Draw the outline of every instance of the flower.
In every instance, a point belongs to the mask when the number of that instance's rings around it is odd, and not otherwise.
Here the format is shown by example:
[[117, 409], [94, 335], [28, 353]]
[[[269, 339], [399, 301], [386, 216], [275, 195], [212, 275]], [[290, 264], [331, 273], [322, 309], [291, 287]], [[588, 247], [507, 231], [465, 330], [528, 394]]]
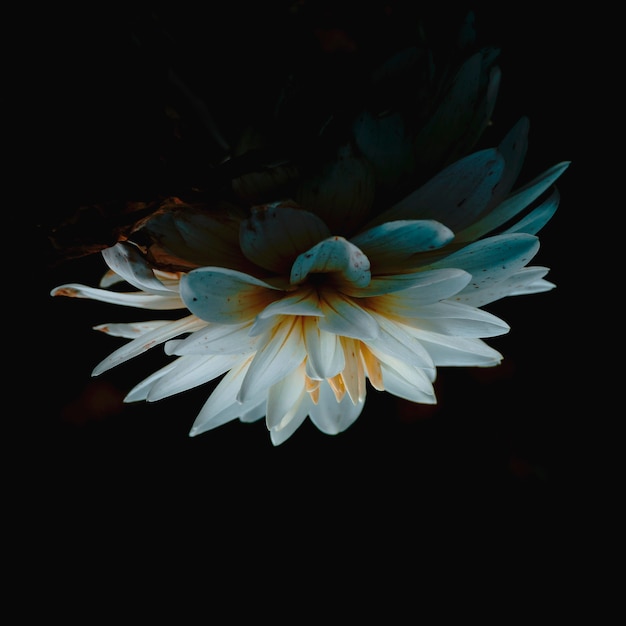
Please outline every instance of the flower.
[[[336, 434], [348, 428], [362, 413], [368, 386], [417, 403], [435, 404], [434, 383], [438, 366], [495, 366], [503, 357], [483, 340], [509, 332], [507, 323], [480, 307], [504, 297], [552, 290], [545, 267], [528, 265], [539, 249], [538, 232], [556, 211], [560, 199], [554, 184], [569, 164], [561, 162], [513, 192], [526, 153], [528, 120], [523, 117], [496, 148], [477, 151], [454, 162], [395, 205], [359, 224], [353, 212], [348, 220], [337, 214], [330, 229], [322, 206], [316, 213], [286, 199], [254, 207], [246, 214], [228, 210], [212, 213], [184, 205], [153, 215], [127, 240], [101, 252], [110, 269], [97, 289], [75, 283], [57, 287], [51, 293], [149, 309], [187, 311], [180, 319], [97, 326], [98, 330], [130, 340], [97, 365], [92, 374], [100, 374], [160, 344], [173, 360], [134, 387], [125, 401], [155, 401], [220, 378], [195, 420], [189, 435], [197, 435], [235, 419], [248, 422], [264, 418], [274, 446], [285, 442], [308, 417], [323, 433]], [[123, 292], [109, 288], [124, 280], [135, 290]]]

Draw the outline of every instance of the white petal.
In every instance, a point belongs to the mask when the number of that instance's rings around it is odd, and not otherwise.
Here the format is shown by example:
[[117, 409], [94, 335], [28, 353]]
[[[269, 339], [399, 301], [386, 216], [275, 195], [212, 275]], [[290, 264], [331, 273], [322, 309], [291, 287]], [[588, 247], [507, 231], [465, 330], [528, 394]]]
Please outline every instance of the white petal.
[[347, 394], [341, 402], [337, 402], [335, 395], [329, 385], [325, 381], [321, 384], [318, 404], [310, 406], [309, 417], [318, 429], [326, 434], [333, 435], [344, 431], [355, 422], [362, 412], [365, 402], [365, 396], [357, 402], [353, 403]]
[[253, 207], [250, 218], [242, 222], [240, 232], [240, 243], [243, 254], [257, 265], [266, 269], [277, 272], [287, 272], [296, 257], [330, 235], [328, 227], [316, 214], [282, 203]]
[[325, 317], [318, 318], [318, 324], [320, 329], [339, 335], [364, 340], [371, 339], [377, 336], [380, 331], [378, 325], [372, 316], [354, 302], [340, 294], [324, 294], [320, 302]]
[[177, 367], [176, 361], [173, 361], [162, 368], [156, 371], [132, 388], [124, 398], [124, 402], [128, 403], [146, 400], [151, 389], [156, 382]]
[[258, 338], [250, 335], [251, 322], [246, 322], [239, 324], [209, 324], [204, 329], [195, 332], [185, 339], [178, 342], [174, 345], [166, 344], [166, 353], [179, 355], [190, 354], [237, 354], [241, 356], [247, 356], [256, 349]]
[[360, 343], [353, 339], [342, 336], [341, 341], [344, 354], [345, 365], [341, 373], [341, 378], [352, 403], [356, 404], [361, 402], [365, 399], [366, 389], [365, 366], [360, 351]]
[[498, 182], [504, 168], [504, 160], [496, 149], [486, 149], [467, 156], [449, 166], [417, 190], [402, 200], [393, 207], [377, 216], [369, 225], [374, 225], [389, 221], [406, 219], [413, 220], [432, 219], [443, 223], [454, 232], [472, 223], [483, 211], [491, 200], [493, 189]]
[[130, 339], [134, 339], [146, 333], [170, 323], [170, 320], [153, 320], [151, 321], [143, 321], [127, 323], [113, 323], [97, 325], [93, 329], [115, 337], [120, 337]]
[[414, 254], [439, 248], [450, 242], [454, 237], [454, 233], [444, 225], [434, 220], [396, 220], [376, 226], [352, 238], [351, 242], [363, 251], [369, 260], [376, 273], [382, 273], [390, 268], [400, 266], [406, 268], [408, 259]]
[[292, 266], [290, 280], [291, 284], [298, 284], [305, 280], [310, 273], [332, 273], [337, 272], [347, 281], [359, 287], [368, 285], [371, 279], [370, 268], [370, 262], [360, 249], [342, 237], [336, 236], [320, 242], [297, 257]]
[[150, 390], [146, 399], [150, 401], [156, 401], [201, 385], [206, 383], [223, 374], [239, 362], [242, 358], [238, 355], [227, 354], [229, 355], [210, 355], [206, 356], [188, 355], [180, 357], [176, 360], [176, 366], [154, 384]]
[[323, 315], [322, 309], [320, 308], [319, 299], [316, 291], [312, 289], [299, 289], [294, 293], [283, 297], [270, 304], [258, 314], [258, 319], [264, 319], [278, 314], [289, 315], [312, 316], [318, 316]]
[[510, 195], [496, 207], [482, 218], [463, 230], [456, 229], [456, 241], [473, 241], [491, 232], [513, 218], [528, 206], [552, 185], [563, 173], [571, 162], [562, 162], [549, 169], [533, 180]]
[[169, 295], [171, 290], [166, 288], [155, 276], [150, 266], [139, 251], [135, 246], [125, 242], [121, 242], [111, 247], [102, 250], [102, 255], [107, 264], [113, 271], [139, 290], [146, 291], [151, 293]]
[[241, 322], [252, 319], [270, 303], [280, 297], [281, 293], [269, 284], [243, 273], [225, 268], [215, 267], [195, 269], [181, 278], [180, 289], [181, 298], [192, 313], [209, 322], [228, 324]]
[[303, 364], [277, 383], [271, 386], [268, 393], [266, 416], [266, 425], [269, 430], [279, 430], [287, 425], [295, 415], [300, 404], [307, 393], [305, 389], [305, 375], [304, 366]]
[[508, 324], [496, 316], [492, 314], [475, 307], [450, 301], [445, 301], [418, 308], [411, 312], [407, 312], [404, 320], [407, 324], [421, 329], [452, 336], [471, 337], [492, 337], [507, 333], [510, 329]]
[[411, 287], [395, 292], [363, 299], [363, 305], [383, 315], [388, 314], [403, 317], [411, 317], [416, 307], [425, 306], [456, 295], [467, 286], [471, 279], [471, 275], [464, 270], [451, 268], [442, 270], [429, 270], [413, 274], [414, 280]]
[[142, 292], [118, 292], [95, 288], [79, 284], [66, 284], [55, 288], [51, 292], [51, 296], [63, 296], [67, 297], [91, 299], [112, 304], [121, 305], [154, 310], [166, 310], [183, 309], [185, 306], [178, 294], [162, 295], [158, 295]]
[[187, 332], [192, 332], [205, 326], [205, 323], [194, 316], [189, 316], [158, 327], [151, 331], [146, 333], [124, 345], [112, 353], [95, 367], [91, 376], [97, 376], [110, 369], [121, 364], [174, 337]]
[[385, 390], [393, 395], [418, 403], [435, 404], [436, 400], [432, 383], [435, 373], [430, 369], [424, 369], [410, 365], [402, 360], [385, 355], [378, 355], [380, 360]]
[[270, 435], [271, 441], [274, 446], [277, 446], [283, 443], [294, 434], [294, 433], [301, 425], [307, 417], [307, 411], [304, 406], [308, 407], [309, 403], [312, 404], [308, 398], [308, 393], [297, 411], [295, 416], [282, 428], [279, 430], [274, 430], [270, 431]]
[[346, 289], [344, 285], [340, 286], [342, 293], [353, 297], [364, 298], [394, 293], [415, 288], [420, 290], [420, 294], [414, 296], [420, 298], [420, 302], [424, 303], [448, 297], [467, 285], [472, 276], [460, 269], [447, 269], [429, 270], [393, 275], [374, 276], [367, 287], [352, 290]]
[[405, 362], [411, 365], [426, 368], [432, 368], [434, 365], [429, 354], [416, 338], [407, 332], [404, 325], [390, 321], [381, 316], [375, 316], [381, 329], [380, 335], [376, 338], [365, 342], [369, 349], [377, 355], [381, 353], [392, 356]]
[[442, 366], [479, 366], [484, 367], [498, 365], [502, 359], [502, 355], [480, 339], [472, 338], [451, 337], [417, 329], [408, 329], [428, 351], [437, 367]]
[[298, 318], [285, 318], [275, 325], [272, 333], [263, 337], [259, 343], [260, 347], [255, 355], [243, 381], [237, 398], [238, 402], [244, 402], [275, 384], [294, 370], [303, 362], [306, 356], [306, 352], [302, 332], [302, 321]]
[[188, 435], [194, 436], [223, 424], [236, 418], [261, 403], [265, 404], [266, 394], [260, 395], [247, 405], [243, 405], [236, 400], [241, 384], [250, 365], [252, 358], [250, 357], [228, 371], [212, 392], [197, 416]]
[[510, 296], [527, 295], [546, 292], [550, 291], [556, 287], [555, 284], [549, 281], [540, 279], [540, 280], [530, 283], [528, 283], [522, 287], [515, 290], [509, 293]]
[[344, 354], [338, 336], [320, 329], [316, 320], [310, 320], [304, 320], [304, 336], [307, 354], [306, 369], [306, 374], [313, 379], [320, 379], [331, 378], [336, 375], [344, 368], [345, 364]]

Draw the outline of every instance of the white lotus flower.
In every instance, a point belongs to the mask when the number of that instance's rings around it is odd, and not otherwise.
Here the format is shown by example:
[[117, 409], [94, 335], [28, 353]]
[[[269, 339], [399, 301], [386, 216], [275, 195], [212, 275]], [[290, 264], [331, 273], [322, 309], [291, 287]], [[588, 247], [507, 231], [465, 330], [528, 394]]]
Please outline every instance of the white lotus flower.
[[[158, 400], [222, 377], [197, 416], [189, 434], [196, 435], [238, 418], [245, 422], [264, 418], [274, 446], [287, 440], [307, 417], [324, 433], [335, 434], [347, 429], [362, 413], [368, 386], [417, 403], [435, 404], [433, 385], [438, 366], [494, 366], [503, 356], [483, 341], [509, 331], [508, 324], [480, 307], [503, 297], [546, 291], [555, 286], [544, 279], [548, 268], [528, 266], [540, 246], [536, 234], [558, 207], [558, 194], [553, 185], [569, 163], [558, 164], [518, 190], [511, 192], [525, 157], [528, 124], [524, 118], [497, 148], [482, 150], [457, 161], [405, 199], [352, 232], [334, 233], [320, 216], [286, 201], [255, 207], [247, 217], [239, 219], [184, 210], [153, 216], [144, 229], [153, 242], [147, 253], [131, 242], [118, 243], [102, 253], [111, 271], [98, 289], [76, 284], [59, 286], [52, 293], [158, 310], [179, 309], [188, 311], [181, 319], [97, 326], [109, 334], [132, 339], [95, 367], [95, 376], [160, 344], [175, 359], [130, 390], [126, 401]], [[115, 280], [124, 280], [136, 289], [125, 293], [108, 289]], [[169, 271], [154, 266], [157, 258], [183, 270]]]

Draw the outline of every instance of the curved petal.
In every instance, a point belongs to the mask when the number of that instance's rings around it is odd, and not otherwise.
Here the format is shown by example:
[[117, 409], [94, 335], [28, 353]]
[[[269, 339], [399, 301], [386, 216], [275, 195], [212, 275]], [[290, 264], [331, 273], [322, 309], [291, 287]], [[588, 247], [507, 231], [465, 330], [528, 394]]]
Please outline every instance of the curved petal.
[[304, 361], [306, 353], [302, 332], [302, 323], [299, 318], [287, 317], [278, 323], [268, 335], [263, 336], [260, 342], [261, 346], [255, 354], [242, 383], [241, 388], [237, 396], [238, 402], [244, 402], [275, 384], [290, 373]]
[[529, 121], [528, 117], [522, 116], [518, 121], [509, 131], [497, 147], [498, 152], [502, 155], [505, 163], [505, 167], [499, 182], [494, 191], [492, 199], [488, 210], [503, 200], [510, 192], [518, 178], [524, 163], [528, 149], [528, 143]]
[[325, 316], [318, 318], [319, 329], [339, 335], [364, 340], [371, 339], [377, 336], [380, 330], [375, 319], [362, 308], [340, 294], [324, 294], [319, 303]]
[[370, 268], [370, 263], [368, 259], [359, 248], [342, 237], [336, 236], [320, 242], [296, 258], [291, 268], [290, 283], [298, 284], [305, 280], [310, 273], [331, 273], [338, 272], [347, 281], [358, 287], [362, 287], [368, 285], [371, 279]]
[[156, 294], [170, 295], [172, 290], [165, 287], [155, 276], [150, 266], [136, 247], [126, 242], [120, 242], [111, 247], [104, 249], [101, 253], [108, 266], [117, 274], [129, 283], [140, 290]]
[[273, 445], [277, 446], [283, 443], [292, 436], [305, 420], [308, 414], [308, 408], [312, 403], [306, 394], [292, 419], [280, 429], [270, 431], [270, 438]]
[[251, 356], [238, 365], [230, 369], [220, 381], [207, 400], [196, 417], [189, 434], [191, 436], [195, 436], [235, 419], [266, 400], [266, 394], [261, 394], [245, 406], [235, 399], [252, 360]]
[[339, 339], [337, 335], [320, 329], [315, 319], [308, 319], [304, 321], [304, 337], [307, 354], [306, 369], [306, 374], [313, 379], [321, 379], [330, 378], [336, 375], [344, 368], [345, 362], [344, 355]]
[[[365, 369], [362, 357], [360, 351], [360, 342], [348, 337], [341, 337], [340, 339], [344, 354], [345, 364], [340, 376], [343, 383], [342, 391], [339, 397], [343, 397], [343, 386], [354, 405], [364, 400], [366, 393], [366, 386]], [[335, 396], [336, 401], [338, 396]]]
[[151, 216], [142, 227], [141, 231], [154, 242], [149, 248], [149, 254], [158, 262], [185, 266], [189, 268], [218, 265], [245, 272], [250, 270], [253, 266], [243, 255], [239, 247], [239, 231], [240, 219], [223, 210], [201, 211], [186, 205], [177, 210], [160, 212]]
[[300, 289], [290, 295], [286, 295], [270, 304], [257, 315], [260, 320], [280, 314], [285, 315], [316, 316], [324, 315], [319, 303], [319, 298], [315, 289]]
[[521, 219], [509, 228], [503, 231], [503, 234], [509, 233], [520, 232], [534, 235], [538, 233], [554, 215], [559, 205], [560, 197], [557, 189], [553, 188], [552, 192], [542, 203]]
[[[435, 270], [414, 271], [410, 273], [374, 276], [366, 288], [350, 289], [348, 285], [341, 285], [340, 291], [346, 295], [358, 298], [367, 298], [394, 293], [415, 288], [427, 288], [420, 295], [424, 304], [427, 300], [435, 301], [452, 295], [465, 286], [471, 279], [471, 275], [460, 269], [447, 268]], [[436, 289], [435, 285], [440, 285]]]
[[434, 364], [428, 352], [417, 339], [406, 331], [404, 325], [392, 322], [386, 319], [382, 316], [375, 316], [381, 328], [381, 333], [377, 338], [364, 342], [371, 351], [377, 354], [385, 354], [401, 360], [406, 363], [415, 366], [423, 368], [433, 368]]
[[411, 287], [391, 293], [366, 298], [362, 301], [364, 306], [382, 315], [390, 315], [402, 317], [411, 317], [416, 307], [425, 306], [456, 295], [466, 287], [471, 279], [471, 274], [463, 270], [452, 268], [448, 270], [429, 270], [414, 274], [415, 279]]
[[473, 366], [486, 367], [498, 365], [503, 357], [499, 352], [489, 346], [482, 340], [478, 338], [472, 338], [452, 337], [418, 329], [407, 328], [407, 332], [413, 335], [428, 351], [433, 361], [436, 366]]
[[286, 203], [276, 203], [254, 207], [250, 218], [242, 222], [239, 235], [242, 252], [250, 260], [260, 267], [277, 272], [287, 272], [296, 257], [330, 235], [328, 227], [317, 215]]
[[217, 267], [208, 267], [193, 270], [181, 278], [180, 293], [182, 300], [192, 313], [209, 322], [224, 324], [234, 324], [253, 319], [259, 313], [269, 304], [280, 297], [282, 292], [265, 282], [238, 271]]
[[306, 176], [295, 193], [295, 199], [302, 207], [315, 213], [327, 224], [330, 230], [324, 239], [333, 232], [345, 233], [354, 231], [358, 225], [364, 222], [374, 201], [375, 183], [372, 165], [360, 154], [355, 154], [352, 144], [340, 146], [335, 159], [325, 163], [321, 171], [310, 176]]
[[413, 366], [400, 359], [377, 354], [380, 361], [385, 391], [413, 402], [428, 404], [436, 404], [436, 398], [432, 383], [434, 379], [434, 371]]
[[396, 220], [379, 225], [357, 235], [349, 240], [367, 256], [375, 273], [382, 273], [391, 268], [399, 266], [406, 267], [407, 260], [416, 253], [438, 249], [453, 240], [454, 234], [449, 228], [434, 220]]
[[130, 339], [134, 339], [145, 334], [155, 329], [171, 323], [171, 320], [154, 320], [150, 321], [144, 321], [128, 323], [112, 323], [97, 325], [93, 329], [115, 337], [120, 337]]
[[205, 326], [206, 323], [194, 316], [189, 316], [158, 327], [142, 335], [119, 348], [98, 364], [92, 372], [92, 376], [96, 376], [133, 358], [166, 341], [186, 332], [192, 332]]
[[431, 265], [432, 268], [451, 267], [462, 268], [471, 274], [472, 278], [469, 284], [454, 297], [458, 301], [463, 302], [463, 295], [480, 289], [487, 288], [515, 273], [529, 262], [537, 252], [539, 248], [539, 241], [536, 236], [518, 233], [490, 237], [470, 244], [460, 250]]
[[176, 361], [176, 366], [165, 375], [155, 382], [148, 392], [146, 399], [150, 401], [157, 401], [176, 394], [204, 384], [223, 374], [242, 359], [239, 355], [229, 354], [225, 355], [210, 355], [206, 356], [190, 355], [180, 356]]
[[251, 327], [250, 321], [239, 324], [209, 324], [203, 329], [195, 332], [185, 339], [180, 341], [168, 348], [169, 342], [165, 347], [167, 354], [183, 355], [188, 354], [236, 354], [242, 356], [247, 356], [255, 350], [258, 342], [258, 337], [251, 336], [249, 332]]
[[486, 149], [467, 156], [447, 167], [429, 181], [391, 208], [377, 216], [369, 225], [375, 225], [390, 221], [407, 219], [412, 220], [431, 219], [439, 221], [455, 232], [471, 224], [484, 210], [491, 200], [493, 190], [500, 179], [504, 168], [504, 160], [496, 149]]
[[502, 280], [481, 289], [465, 293], [460, 296], [459, 300], [468, 305], [477, 307], [482, 306], [506, 297], [518, 295], [528, 295], [534, 293], [540, 293], [554, 289], [556, 284], [541, 279], [549, 272], [548, 268], [536, 266], [530, 267], [525, 267], [512, 275]]
[[507, 222], [527, 207], [552, 185], [563, 173], [568, 167], [571, 162], [567, 161], [553, 166], [536, 178], [510, 195], [496, 207], [479, 220], [462, 230], [458, 229], [456, 240], [460, 242], [467, 241], [473, 241], [493, 231]]
[[444, 160], [449, 154], [450, 146], [473, 130], [473, 122], [477, 106], [481, 103], [481, 96], [484, 67], [483, 52], [478, 51], [465, 60], [451, 80], [448, 88], [437, 109], [429, 116], [428, 120], [416, 137], [415, 146], [416, 152], [429, 162], [436, 162]]
[[378, 183], [384, 185], [393, 185], [403, 176], [414, 170], [415, 162], [412, 141], [403, 116], [400, 112], [396, 111], [380, 115], [374, 114], [368, 111], [363, 111], [356, 119], [353, 125], [353, 131], [357, 146], [360, 151], [372, 165]]
[[496, 316], [478, 308], [452, 301], [445, 301], [421, 307], [406, 313], [404, 320], [406, 324], [417, 327], [421, 329], [452, 336], [471, 337], [492, 337], [507, 333], [511, 329], [508, 324]]
[[104, 289], [95, 288], [75, 283], [60, 285], [51, 291], [51, 296], [62, 296], [66, 297], [90, 299], [107, 303], [153, 310], [172, 310], [186, 308], [178, 294], [161, 295], [142, 292], [117, 292]]
[[344, 431], [355, 422], [362, 412], [365, 402], [365, 396], [354, 403], [347, 394], [342, 401], [338, 402], [330, 386], [325, 381], [321, 384], [319, 398], [317, 404], [313, 404], [309, 411], [309, 416], [314, 425], [321, 431], [326, 434], [333, 435]]
[[174, 361], [156, 371], [136, 385], [128, 392], [124, 399], [125, 403], [137, 402], [146, 400], [150, 390], [156, 382], [174, 369], [177, 365], [176, 361]]
[[269, 430], [279, 430], [285, 427], [294, 418], [301, 403], [306, 394], [305, 385], [305, 378], [304, 363], [280, 381], [270, 387], [268, 394], [266, 416], [266, 425]]

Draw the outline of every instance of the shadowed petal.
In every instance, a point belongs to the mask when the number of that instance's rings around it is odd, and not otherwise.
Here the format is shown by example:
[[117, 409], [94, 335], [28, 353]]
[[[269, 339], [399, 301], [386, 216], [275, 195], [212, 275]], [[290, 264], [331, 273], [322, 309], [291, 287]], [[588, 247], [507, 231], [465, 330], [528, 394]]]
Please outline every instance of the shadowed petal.
[[553, 188], [552, 192], [547, 199], [516, 223], [509, 228], [503, 231], [503, 234], [509, 233], [520, 232], [530, 234], [537, 234], [553, 216], [558, 208], [560, 197], [557, 189]]
[[374, 225], [397, 220], [416, 220], [431, 219], [442, 223], [455, 232], [471, 224], [484, 210], [491, 200], [493, 190], [500, 179], [504, 168], [504, 160], [496, 149], [485, 149], [463, 158], [449, 166], [390, 209], [377, 216], [369, 225]]
[[481, 219], [462, 230], [456, 229], [456, 241], [473, 241], [491, 232], [513, 218], [527, 207], [555, 182], [569, 166], [570, 162], [562, 162], [552, 167], [526, 185], [517, 190]]
[[110, 247], [102, 250], [102, 255], [108, 266], [117, 274], [137, 289], [151, 293], [158, 294], [170, 295], [172, 290], [165, 287], [155, 276], [153, 271], [138, 249], [129, 243], [122, 242]]
[[368, 285], [371, 279], [370, 268], [370, 263], [368, 259], [359, 248], [342, 237], [336, 236], [320, 242], [297, 257], [292, 266], [290, 280], [291, 284], [298, 284], [305, 280], [310, 273], [339, 273], [344, 280], [359, 287]]
[[252, 319], [269, 304], [280, 297], [282, 292], [265, 282], [238, 271], [217, 267], [209, 267], [193, 270], [181, 278], [180, 289], [181, 298], [190, 311], [205, 321], [224, 324], [238, 323]]
[[548, 281], [542, 280], [549, 270], [548, 268], [536, 266], [524, 267], [524, 268], [500, 281], [477, 290], [466, 292], [459, 295], [459, 301], [466, 304], [477, 307], [485, 305], [508, 296], [519, 295], [525, 295], [544, 292], [555, 288], [554, 284]]
[[440, 248], [450, 242], [454, 237], [454, 233], [444, 225], [434, 220], [398, 220], [385, 223], [374, 227], [353, 237], [350, 241], [364, 253], [377, 273], [388, 272], [388, 268], [400, 266], [406, 268], [408, 259], [415, 254]]
[[240, 230], [240, 244], [244, 255], [260, 267], [277, 272], [287, 272], [296, 257], [330, 235], [328, 227], [316, 214], [282, 203], [253, 207], [251, 218], [242, 222]]
[[477, 241], [433, 264], [431, 268], [450, 267], [461, 267], [472, 275], [472, 279], [468, 285], [455, 296], [456, 300], [463, 302], [463, 294], [487, 287], [512, 275], [528, 263], [539, 250], [539, 242], [536, 236], [520, 233], [506, 234]]

